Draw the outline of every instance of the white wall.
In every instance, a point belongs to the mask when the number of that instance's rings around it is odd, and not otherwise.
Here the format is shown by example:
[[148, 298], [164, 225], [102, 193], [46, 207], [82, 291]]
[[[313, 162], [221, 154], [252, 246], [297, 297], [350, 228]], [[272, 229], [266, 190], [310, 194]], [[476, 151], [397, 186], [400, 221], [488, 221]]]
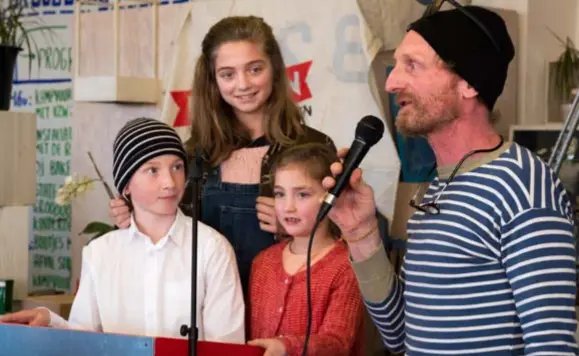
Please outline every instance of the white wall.
[[577, 0], [529, 0], [527, 33], [528, 45], [526, 56], [527, 65], [526, 78], [526, 112], [529, 123], [543, 123], [547, 120], [552, 121], [562, 121], [562, 116], [556, 105], [555, 111], [548, 115], [547, 99], [548, 69], [548, 63], [556, 60], [561, 53], [563, 49], [559, 42], [551, 33], [548, 28], [554, 32], [560, 37], [564, 38], [568, 36], [572, 38], [576, 35]]
[[516, 122], [520, 123], [525, 111], [525, 84], [526, 62], [521, 59], [525, 57], [521, 54], [526, 52], [527, 46], [527, 38], [526, 34], [527, 22], [527, 6], [528, 0], [473, 0], [472, 5], [491, 7], [516, 11], [519, 16], [519, 53], [516, 53], [515, 58], [518, 62], [518, 84], [517, 88], [518, 92], [517, 107], [517, 117]]
[[[556, 59], [562, 50], [557, 41], [547, 30], [547, 26], [561, 37], [571, 36], [577, 43], [579, 39], [579, 25], [577, 21], [577, 14], [579, 7], [579, 0], [473, 0], [472, 4], [482, 6], [516, 10], [520, 17], [519, 50], [515, 57], [518, 62], [518, 113], [517, 124], [539, 124], [547, 122], [547, 63]], [[551, 121], [559, 119], [551, 117]]]

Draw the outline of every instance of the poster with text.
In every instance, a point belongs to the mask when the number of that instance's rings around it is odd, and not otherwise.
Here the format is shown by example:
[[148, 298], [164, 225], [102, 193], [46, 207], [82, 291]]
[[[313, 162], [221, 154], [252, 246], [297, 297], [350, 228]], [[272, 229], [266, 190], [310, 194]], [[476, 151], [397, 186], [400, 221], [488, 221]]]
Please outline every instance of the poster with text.
[[70, 206], [59, 206], [54, 201], [56, 192], [70, 173], [71, 123], [73, 105], [72, 90], [72, 44], [73, 34], [70, 28], [73, 14], [73, 2], [68, 0], [36, 1], [29, 2], [30, 7], [26, 19], [27, 29], [32, 45], [30, 49], [25, 46], [19, 54], [13, 82], [11, 111], [35, 112], [37, 116], [37, 148], [36, 153], [37, 197], [32, 216], [32, 234], [29, 241], [29, 292], [34, 291], [52, 289], [67, 291], [71, 289], [70, 237], [71, 215]]

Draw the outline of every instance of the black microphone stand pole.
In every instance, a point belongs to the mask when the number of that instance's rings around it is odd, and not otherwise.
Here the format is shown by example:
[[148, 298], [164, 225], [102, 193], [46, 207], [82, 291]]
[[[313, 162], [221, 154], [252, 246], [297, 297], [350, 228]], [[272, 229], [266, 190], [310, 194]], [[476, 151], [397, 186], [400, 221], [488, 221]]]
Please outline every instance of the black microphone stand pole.
[[197, 313], [196, 307], [197, 301], [197, 289], [198, 241], [198, 223], [201, 212], [201, 206], [200, 193], [203, 176], [203, 155], [202, 150], [198, 149], [195, 152], [195, 156], [193, 161], [193, 165], [189, 167], [190, 171], [189, 177], [191, 186], [192, 202], [193, 207], [192, 212], [192, 254], [191, 277], [191, 288], [190, 325], [182, 325], [180, 330], [181, 336], [188, 336], [189, 346], [189, 356], [195, 356], [197, 353], [198, 330], [196, 325]]

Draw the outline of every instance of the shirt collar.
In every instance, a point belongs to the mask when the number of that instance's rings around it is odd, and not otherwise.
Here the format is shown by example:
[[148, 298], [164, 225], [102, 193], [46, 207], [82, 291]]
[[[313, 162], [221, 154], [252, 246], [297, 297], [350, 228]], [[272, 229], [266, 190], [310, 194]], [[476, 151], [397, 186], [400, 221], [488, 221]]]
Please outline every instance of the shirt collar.
[[[160, 241], [160, 242], [167, 237], [169, 237], [165, 240], [170, 240], [174, 242], [177, 246], [182, 246], [184, 238], [184, 230], [186, 227], [186, 217], [182, 211], [178, 207], [176, 217], [173, 223], [168, 232]], [[131, 220], [129, 228], [129, 233], [130, 237], [129, 242], [133, 241], [137, 238], [143, 237], [148, 239], [149, 237], [140, 231], [138, 228], [134, 218], [134, 214], [131, 214]]]
[[[472, 171], [491, 162], [510, 149], [512, 142], [504, 141], [502, 145], [495, 150], [494, 151], [480, 154], [472, 158], [468, 158], [459, 168], [456, 174], [461, 174]], [[441, 179], [448, 179], [457, 165], [446, 165], [437, 168], [438, 174]]]

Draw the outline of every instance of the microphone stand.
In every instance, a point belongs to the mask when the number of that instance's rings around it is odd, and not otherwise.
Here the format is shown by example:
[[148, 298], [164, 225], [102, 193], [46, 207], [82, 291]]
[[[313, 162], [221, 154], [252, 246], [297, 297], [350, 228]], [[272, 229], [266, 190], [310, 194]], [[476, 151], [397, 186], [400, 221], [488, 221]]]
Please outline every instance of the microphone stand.
[[197, 353], [198, 329], [196, 325], [197, 315], [196, 304], [197, 306], [197, 289], [198, 241], [198, 223], [201, 212], [201, 204], [200, 193], [203, 176], [203, 153], [201, 149], [196, 149], [193, 164], [190, 168], [189, 180], [190, 179], [193, 209], [192, 214], [192, 254], [191, 277], [191, 286], [190, 325], [182, 324], [180, 330], [181, 336], [188, 336], [189, 356], [195, 356]]

